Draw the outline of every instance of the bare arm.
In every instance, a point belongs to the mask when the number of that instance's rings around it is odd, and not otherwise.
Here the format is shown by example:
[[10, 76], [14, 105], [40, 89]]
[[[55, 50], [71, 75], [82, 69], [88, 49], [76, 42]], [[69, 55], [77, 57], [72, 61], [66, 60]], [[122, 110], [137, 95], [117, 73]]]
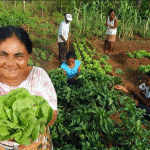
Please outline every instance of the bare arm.
[[67, 42], [63, 36], [61, 34], [60, 36], [64, 42]]
[[81, 70], [81, 66], [79, 66], [78, 69], [78, 74]]
[[118, 90], [121, 90], [128, 94], [131, 94], [131, 91], [130, 91], [126, 88], [123, 86], [119, 85], [115, 85], [114, 88]]
[[55, 121], [56, 120], [58, 111], [57, 110], [53, 110], [53, 117], [49, 124], [46, 126], [48, 127], [52, 126]]

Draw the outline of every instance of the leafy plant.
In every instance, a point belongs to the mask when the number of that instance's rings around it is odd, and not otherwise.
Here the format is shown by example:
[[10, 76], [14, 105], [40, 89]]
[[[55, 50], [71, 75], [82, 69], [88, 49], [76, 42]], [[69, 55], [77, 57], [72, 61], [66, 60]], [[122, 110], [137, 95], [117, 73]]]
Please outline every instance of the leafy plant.
[[52, 53], [48, 59], [48, 61], [50, 61], [54, 55], [54, 53]]
[[33, 66], [33, 62], [34, 64], [33, 60], [29, 59], [28, 64], [28, 65]]
[[44, 52], [42, 52], [40, 57], [44, 60], [46, 60], [46, 56]]
[[116, 74], [123, 74], [123, 71], [119, 68], [118, 67], [115, 71]]
[[41, 65], [38, 63], [36, 63], [36, 66], [39, 67]]
[[34, 96], [29, 93], [25, 88], [19, 88], [17, 89], [12, 90], [6, 95], [0, 96], [0, 101], [1, 105], [0, 109], [1, 114], [0, 123], [0, 141], [13, 139], [18, 143], [22, 145], [30, 145], [32, 140], [32, 142], [36, 140], [39, 134], [44, 132], [46, 127], [53, 117], [53, 110], [49, 105], [47, 101], [40, 96]]
[[134, 58], [134, 55], [130, 52], [125, 53], [129, 56], [129, 57]]
[[108, 72], [112, 72], [112, 66], [110, 65], [105, 65], [105, 71]]
[[150, 72], [150, 65], [145, 66], [143, 65], [142, 65], [138, 67], [138, 71], [139, 69], [142, 73], [146, 73]]
[[108, 64], [106, 60], [102, 57], [100, 59], [100, 63], [106, 65]]

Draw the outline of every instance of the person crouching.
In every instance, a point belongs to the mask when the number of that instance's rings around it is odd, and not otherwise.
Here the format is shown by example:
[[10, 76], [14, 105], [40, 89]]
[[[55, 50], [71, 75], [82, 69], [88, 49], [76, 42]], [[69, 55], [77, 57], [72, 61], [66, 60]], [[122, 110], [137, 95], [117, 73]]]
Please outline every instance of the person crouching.
[[60, 66], [63, 70], [68, 79], [68, 81], [67, 81], [69, 85], [72, 84], [76, 84], [77, 82], [77, 78], [79, 71], [80, 73], [81, 67], [81, 62], [77, 60], [76, 61], [76, 56], [74, 52], [75, 51], [69, 51], [66, 55], [66, 62], [63, 62], [61, 66]]

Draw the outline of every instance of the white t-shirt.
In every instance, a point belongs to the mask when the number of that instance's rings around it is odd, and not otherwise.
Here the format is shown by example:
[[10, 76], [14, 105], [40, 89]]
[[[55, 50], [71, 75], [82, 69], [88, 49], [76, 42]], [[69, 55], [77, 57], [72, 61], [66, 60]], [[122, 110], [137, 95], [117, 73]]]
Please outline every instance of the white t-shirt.
[[58, 42], [64, 42], [64, 40], [61, 40], [63, 39], [59, 36], [62, 35], [65, 39], [67, 41], [70, 28], [70, 22], [68, 23], [66, 23], [64, 19], [60, 24], [59, 29], [58, 38]]
[[138, 87], [142, 90], [145, 91], [145, 98], [150, 98], [150, 94], [149, 87], [146, 86], [145, 83], [143, 83]]
[[[108, 26], [107, 27], [106, 34], [111, 35], [116, 35], [117, 31], [117, 28], [112, 28]], [[111, 22], [110, 20], [110, 16], [108, 16], [107, 23], [113, 26], [114, 26], [114, 22], [116, 18], [116, 16]]]

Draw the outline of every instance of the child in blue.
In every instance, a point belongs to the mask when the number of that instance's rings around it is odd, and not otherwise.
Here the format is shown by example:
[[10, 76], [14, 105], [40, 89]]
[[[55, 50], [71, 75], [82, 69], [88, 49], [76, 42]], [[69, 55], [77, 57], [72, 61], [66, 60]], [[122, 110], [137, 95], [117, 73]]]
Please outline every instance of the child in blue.
[[68, 83], [72, 83], [70, 82], [75, 81], [77, 80], [77, 75], [80, 71], [81, 67], [80, 64], [81, 66], [81, 62], [77, 60], [76, 61], [76, 56], [74, 52], [73, 51], [69, 51], [66, 55], [66, 62], [63, 62], [61, 66], [60, 67], [65, 71], [63, 72], [67, 75], [68, 81]]

